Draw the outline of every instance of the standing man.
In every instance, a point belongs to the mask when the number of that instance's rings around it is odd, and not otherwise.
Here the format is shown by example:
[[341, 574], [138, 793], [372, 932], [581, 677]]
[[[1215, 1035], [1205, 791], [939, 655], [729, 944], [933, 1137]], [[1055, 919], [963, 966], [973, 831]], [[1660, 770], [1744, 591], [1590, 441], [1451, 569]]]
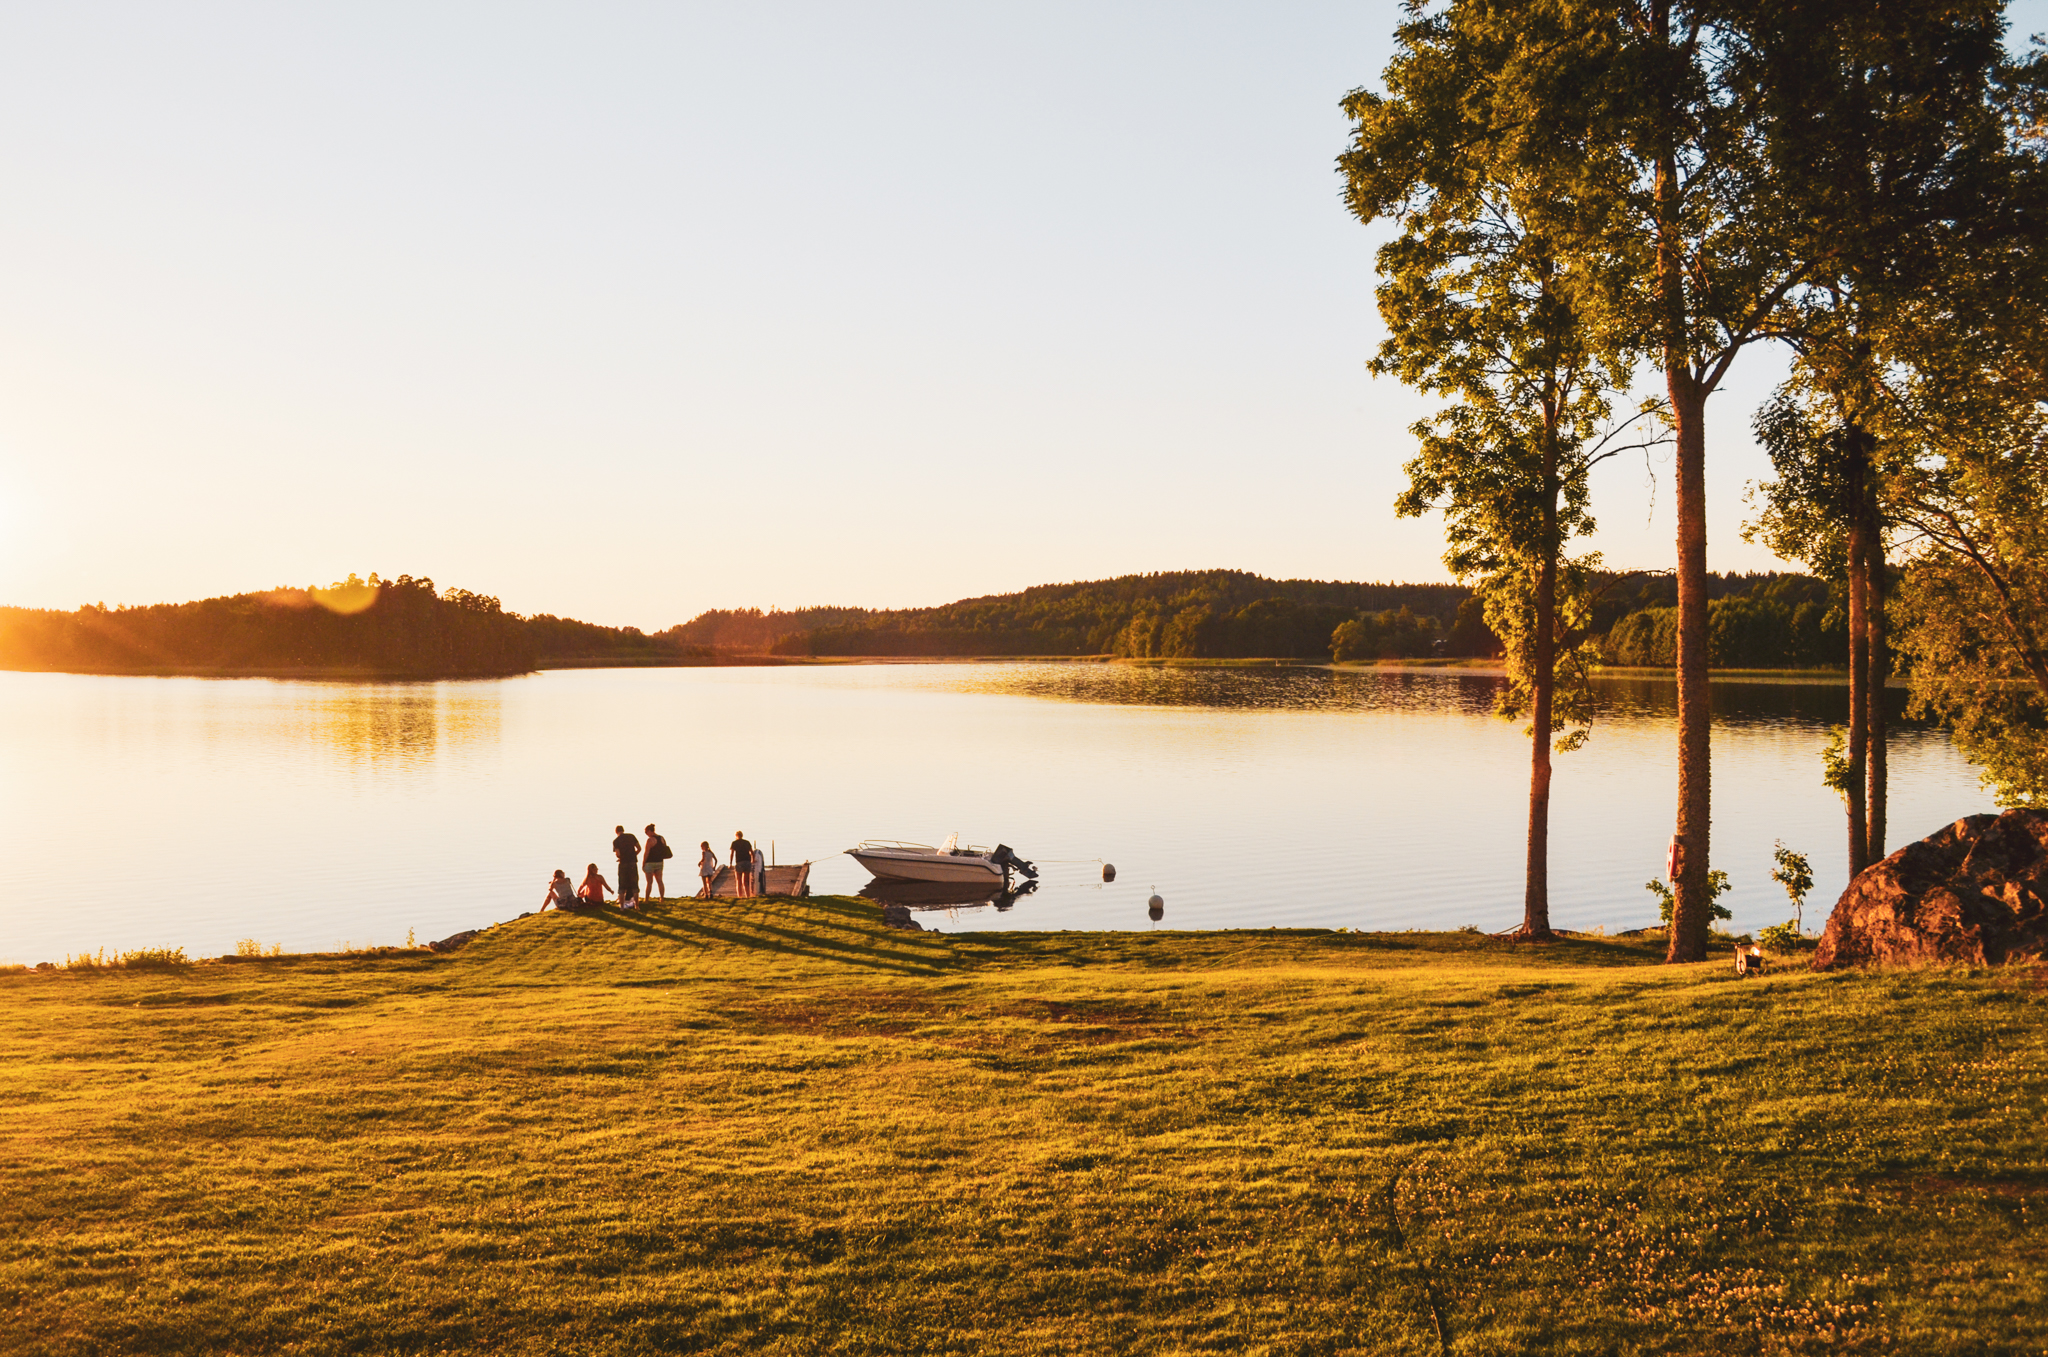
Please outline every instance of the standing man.
[[735, 877], [735, 893], [739, 898], [754, 895], [753, 868], [753, 847], [745, 837], [743, 831], [735, 831], [735, 837], [729, 849], [729, 861]]
[[618, 881], [617, 894], [621, 908], [636, 908], [639, 895], [638, 870], [640, 843], [636, 837], [624, 830], [623, 825], [617, 825], [613, 846], [618, 865]]

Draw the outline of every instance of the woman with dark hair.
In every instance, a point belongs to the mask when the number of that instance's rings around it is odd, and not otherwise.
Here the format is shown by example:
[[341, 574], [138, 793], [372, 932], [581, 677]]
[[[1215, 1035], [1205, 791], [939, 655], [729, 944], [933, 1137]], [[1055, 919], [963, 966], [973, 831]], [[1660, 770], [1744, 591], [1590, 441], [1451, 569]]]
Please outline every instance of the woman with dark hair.
[[643, 877], [659, 899], [666, 899], [664, 872], [665, 861], [673, 854], [664, 837], [658, 833], [655, 825], [650, 823], [645, 828], [646, 838], [643, 856]]

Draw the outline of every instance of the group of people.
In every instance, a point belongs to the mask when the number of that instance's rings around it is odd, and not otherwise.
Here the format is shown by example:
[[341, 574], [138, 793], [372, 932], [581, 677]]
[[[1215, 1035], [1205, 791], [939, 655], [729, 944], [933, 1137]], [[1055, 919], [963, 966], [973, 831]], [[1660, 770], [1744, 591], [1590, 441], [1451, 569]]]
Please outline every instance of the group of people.
[[[546, 888], [541, 910], [604, 905], [607, 895], [615, 895], [619, 908], [639, 910], [642, 876], [656, 899], [666, 899], [665, 864], [675, 854], [652, 823], [645, 826], [645, 842], [618, 824], [612, 845], [617, 863], [618, 884], [615, 890], [593, 861], [581, 883], [574, 883], [562, 869], [556, 869]], [[738, 830], [728, 851], [728, 862], [734, 873], [734, 895], [748, 897], [763, 894], [767, 865], [763, 853]], [[722, 864], [708, 841], [702, 841], [698, 863], [700, 889], [695, 898], [709, 898]]]

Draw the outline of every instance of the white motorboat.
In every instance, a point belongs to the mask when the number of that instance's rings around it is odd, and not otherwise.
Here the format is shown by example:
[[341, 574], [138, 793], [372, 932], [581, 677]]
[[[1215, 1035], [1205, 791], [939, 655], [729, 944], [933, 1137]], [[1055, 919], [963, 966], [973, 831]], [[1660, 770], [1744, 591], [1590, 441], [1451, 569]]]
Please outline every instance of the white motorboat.
[[990, 848], [959, 845], [957, 833], [937, 847], [900, 841], [868, 840], [846, 852], [878, 879], [969, 884], [997, 884], [1006, 882], [1013, 871], [1032, 879], [1038, 875], [1032, 864], [1016, 857], [1005, 844]]

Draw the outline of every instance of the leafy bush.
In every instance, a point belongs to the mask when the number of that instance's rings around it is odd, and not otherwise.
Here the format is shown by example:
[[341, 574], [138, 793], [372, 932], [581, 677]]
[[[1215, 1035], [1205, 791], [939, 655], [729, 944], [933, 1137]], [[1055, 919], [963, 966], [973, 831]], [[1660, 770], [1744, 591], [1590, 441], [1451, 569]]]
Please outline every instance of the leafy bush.
[[180, 948], [144, 948], [125, 951], [120, 956], [120, 964], [131, 969], [169, 969], [190, 964], [184, 949]]
[[[1732, 918], [1732, 911], [1717, 902], [1731, 887], [1726, 872], [1715, 868], [1708, 873], [1710, 918], [1714, 920], [1727, 920]], [[1671, 923], [1675, 907], [1675, 899], [1669, 886], [1661, 880], [1651, 879], [1644, 887], [1660, 900], [1660, 922], [1667, 926]]]
[[282, 946], [274, 943], [266, 949], [257, 939], [241, 939], [235, 943], [235, 955], [242, 957], [282, 956]]
[[[1795, 937], [1803, 935], [1803, 902], [1813, 885], [1810, 863], [1805, 855], [1790, 849], [1778, 840], [1773, 855], [1775, 866], [1771, 874], [1771, 879], [1783, 887], [1796, 910], [1793, 924]], [[1824, 751], [1824, 763], [1828, 756]]]
[[1763, 947], [1774, 952], [1788, 952], [1796, 950], [1802, 941], [1801, 931], [1796, 921], [1789, 920], [1782, 924], [1767, 927], [1759, 931], [1758, 940]]

